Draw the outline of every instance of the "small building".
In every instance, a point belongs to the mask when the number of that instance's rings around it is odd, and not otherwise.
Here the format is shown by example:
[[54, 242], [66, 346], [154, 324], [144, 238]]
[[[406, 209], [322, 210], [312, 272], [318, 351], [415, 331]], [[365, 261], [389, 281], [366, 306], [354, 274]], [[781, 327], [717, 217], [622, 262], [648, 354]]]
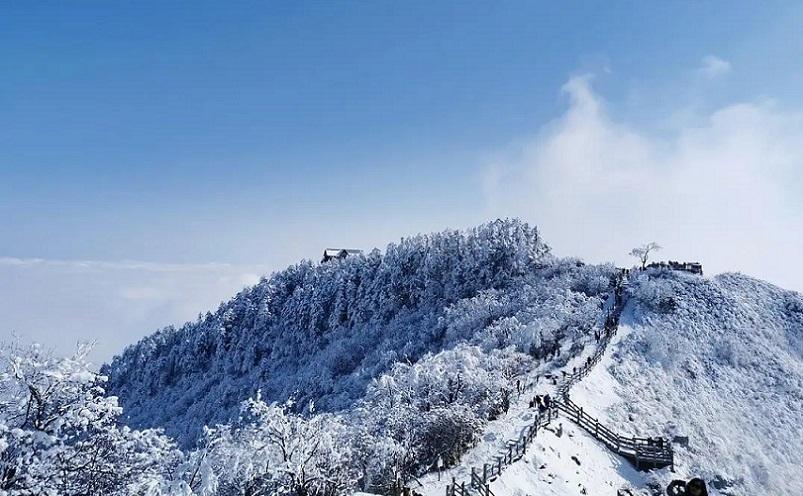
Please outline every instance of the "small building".
[[363, 253], [363, 251], [358, 249], [329, 248], [328, 248], [323, 251], [322, 263], [324, 263], [334, 259], [342, 260], [350, 256], [359, 255]]

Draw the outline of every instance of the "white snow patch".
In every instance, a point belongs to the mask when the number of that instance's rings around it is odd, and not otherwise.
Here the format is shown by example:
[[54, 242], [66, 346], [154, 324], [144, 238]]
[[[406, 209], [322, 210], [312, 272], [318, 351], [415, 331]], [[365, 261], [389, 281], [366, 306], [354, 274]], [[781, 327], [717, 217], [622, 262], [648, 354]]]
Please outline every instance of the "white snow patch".
[[[514, 464], [505, 471], [502, 476], [491, 484], [491, 489], [496, 496], [518, 496], [528, 494], [541, 496], [614, 495], [617, 489], [626, 486], [642, 487], [645, 483], [644, 474], [638, 472], [625, 460], [609, 451], [592, 437], [565, 419], [560, 419], [564, 432], [559, 438], [553, 431], [547, 431], [533, 442], [532, 448], [522, 460]], [[572, 457], [580, 461], [579, 465]]]

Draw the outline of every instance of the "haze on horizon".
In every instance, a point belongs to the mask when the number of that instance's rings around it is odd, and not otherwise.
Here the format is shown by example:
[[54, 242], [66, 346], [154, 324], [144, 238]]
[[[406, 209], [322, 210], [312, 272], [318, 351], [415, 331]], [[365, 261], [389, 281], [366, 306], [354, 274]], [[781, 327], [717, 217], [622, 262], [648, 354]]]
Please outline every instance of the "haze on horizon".
[[371, 249], [416, 233], [468, 227], [499, 217], [518, 217], [538, 226], [556, 254], [630, 265], [629, 248], [651, 240], [664, 246], [659, 259], [700, 260], [709, 274], [735, 270], [803, 292], [803, 269], [794, 260], [803, 248], [803, 129], [803, 8], [786, 3], [717, 2], [682, 5], [550, 5], [529, 2], [440, 4], [280, 3], [236, 7], [201, 1], [191, 10], [158, 2], [116, 5], [100, 2], [68, 7], [57, 2], [0, 6], [0, 274], [0, 339], [36, 340], [66, 353], [80, 340], [96, 340], [95, 360], [103, 361], [156, 328], [191, 320], [262, 276], [304, 258], [317, 259], [325, 246]]

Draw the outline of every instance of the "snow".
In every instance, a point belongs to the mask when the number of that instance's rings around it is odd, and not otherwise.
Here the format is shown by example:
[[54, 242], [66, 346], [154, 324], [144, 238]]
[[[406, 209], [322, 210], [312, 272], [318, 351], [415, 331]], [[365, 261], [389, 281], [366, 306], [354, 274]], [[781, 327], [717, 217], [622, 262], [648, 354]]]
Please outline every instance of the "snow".
[[[796, 345], [803, 334], [799, 295], [741, 275], [729, 274], [709, 279], [674, 273], [661, 273], [634, 282], [632, 299], [622, 316], [619, 331], [603, 359], [585, 379], [572, 388], [572, 400], [620, 434], [642, 436], [690, 436], [689, 448], [676, 445], [676, 474], [661, 471], [651, 476], [664, 485], [672, 478], [702, 477], [708, 481], [710, 494], [748, 495], [759, 494], [803, 494], [803, 424], [800, 417], [803, 406], [803, 354]], [[672, 297], [676, 309], [664, 313], [656, 311], [658, 303]]]
[[[416, 491], [426, 496], [442, 496], [447, 481], [453, 477], [458, 480], [468, 480], [471, 473], [471, 467], [480, 467], [485, 463], [490, 463], [498, 456], [507, 451], [506, 443], [510, 440], [519, 438], [520, 434], [527, 426], [532, 425], [535, 419], [535, 410], [529, 408], [529, 401], [536, 394], [550, 394], [554, 396], [554, 387], [543, 376], [535, 385], [518, 395], [505, 416], [499, 419], [489, 422], [484, 432], [480, 443], [463, 456], [460, 465], [443, 471], [439, 474], [432, 472], [418, 479], [419, 484], [414, 487]], [[536, 375], [543, 374], [544, 367], [528, 375], [527, 380], [521, 383], [534, 383]]]
[[543, 270], [553, 260], [537, 229], [517, 220], [498, 220], [473, 229], [414, 236], [370, 253], [332, 263], [301, 262], [274, 274], [223, 304], [219, 309], [177, 329], [167, 327], [125, 350], [101, 371], [109, 377], [109, 392], [119, 397], [128, 424], [135, 427], [160, 427], [186, 448], [192, 447], [206, 426], [230, 421], [238, 415], [240, 404], [260, 389], [267, 400], [283, 403], [293, 397], [301, 409], [313, 401], [320, 412], [352, 409], [364, 394], [369, 383], [400, 363], [415, 363], [427, 354], [449, 349], [462, 342], [478, 343], [480, 334], [488, 328], [487, 349], [500, 347], [495, 332], [513, 332], [488, 325], [514, 314], [530, 297], [541, 301], [544, 315], [523, 315], [516, 319], [517, 345], [539, 349], [541, 339], [554, 338], [553, 331], [598, 311], [596, 294], [589, 287], [605, 291], [611, 266], [580, 268], [571, 263]]
[[[521, 461], [515, 463], [504, 472], [500, 478], [490, 484], [491, 491], [497, 496], [533, 494], [540, 496], [613, 495], [620, 487], [641, 486], [647, 483], [643, 474], [637, 471], [624, 459], [608, 451], [604, 446], [582, 430], [564, 419], [560, 419], [553, 429], [547, 430], [533, 442], [532, 447]], [[555, 432], [558, 425], [562, 426], [563, 435], [558, 437]], [[572, 457], [576, 458], [580, 463], [575, 462]]]
[[[616, 488], [631, 487], [635, 494], [644, 494], [648, 485], [663, 487], [672, 479], [705, 478], [711, 495], [803, 494], [803, 300], [799, 295], [735, 273], [708, 279], [684, 274], [660, 272], [641, 276], [632, 282], [631, 299], [621, 318], [620, 328], [599, 364], [571, 390], [572, 400], [620, 434], [642, 436], [690, 436], [688, 448], [676, 444], [676, 473], [665, 469], [644, 473], [636, 472], [628, 462], [612, 453], [582, 430], [562, 418], [563, 437], [555, 436], [556, 423], [536, 440], [523, 459], [507, 468], [490, 487], [496, 496], [551, 495], [613, 494]], [[463, 466], [444, 474], [461, 479], [499, 444], [500, 434], [516, 434], [527, 418], [520, 408], [504, 419], [508, 427], [490, 423], [484, 442], [465, 456]], [[567, 363], [566, 370], [581, 363], [592, 348], [587, 346], [580, 355]], [[437, 491], [425, 484], [424, 495], [442, 494], [444, 482]], [[570, 456], [576, 456], [582, 465], [577, 465]]]
[[[607, 408], [608, 418], [617, 425], [628, 426], [628, 417], [633, 416], [632, 431], [638, 434], [658, 433], [689, 436], [689, 448], [676, 447], [676, 463], [679, 476], [700, 476], [723, 491], [712, 490], [711, 494], [753, 495], [758, 494], [803, 494], [803, 353], [800, 344], [803, 337], [803, 300], [800, 295], [739, 274], [725, 274], [709, 279], [675, 273], [660, 273], [640, 277], [633, 288], [632, 306], [623, 319], [634, 331], [623, 338], [608, 368], [617, 382], [616, 393], [623, 400]], [[594, 376], [586, 387], [595, 388]]]
[[[541, 430], [526, 454], [521, 460], [504, 469], [498, 483], [499, 487], [491, 490], [498, 496], [526, 491], [534, 485], [548, 484], [551, 492], [542, 494], [578, 494], [578, 488], [592, 480], [611, 486], [621, 487], [634, 481], [641, 483], [641, 476], [621, 458], [608, 452], [604, 446], [560, 417], [544, 430]], [[533, 423], [535, 411], [529, 407], [529, 401], [533, 396], [548, 394], [557, 399], [556, 388], [545, 376], [549, 374], [561, 378], [561, 371], [571, 372], [573, 367], [579, 367], [597, 350], [593, 339], [587, 338], [583, 340], [584, 346], [561, 366], [554, 362], [548, 362], [531, 372], [523, 383], [535, 385], [521, 394], [504, 417], [489, 423], [482, 437], [482, 441], [462, 458], [461, 464], [437, 474], [431, 473], [419, 479], [416, 491], [426, 496], [440, 496], [448, 482], [453, 478], [458, 482], [470, 480], [472, 466], [479, 469], [486, 463], [490, 463], [507, 450], [508, 441], [519, 438], [523, 430]], [[571, 466], [566, 463], [573, 456], [581, 457], [580, 453], [589, 452], [589, 463], [582, 469], [573, 462]], [[609, 381], [609, 389], [594, 391], [603, 397], [612, 397], [613, 381]], [[548, 461], [552, 471], [545, 475], [536, 469]], [[560, 355], [569, 355], [569, 348], [565, 346]], [[563, 436], [555, 435], [559, 425]]]
[[[571, 399], [585, 411], [616, 432], [623, 435], [632, 436], [636, 434], [633, 430], [630, 421], [620, 423], [619, 419], [613, 420], [608, 417], [608, 409], [624, 401], [617, 391], [622, 387], [609, 371], [614, 362], [613, 356], [622, 340], [626, 339], [632, 332], [632, 328], [628, 324], [620, 323], [617, 333], [611, 340], [607, 351], [600, 361], [583, 380], [571, 388]], [[623, 322], [629, 319], [626, 311], [621, 318]], [[646, 433], [651, 436], [657, 433]]]
[[[523, 458], [503, 470], [502, 475], [491, 484], [491, 489], [496, 496], [517, 496], [525, 494], [564, 496], [582, 494], [581, 490], [585, 489], [589, 495], [606, 494], [615, 494], [615, 490], [622, 487], [643, 487], [647, 482], [644, 474], [637, 471], [624, 459], [612, 453], [603, 445], [563, 417], [559, 417], [548, 427], [540, 431]], [[419, 486], [414, 486], [414, 490], [426, 496], [441, 496], [447, 484], [453, 476], [458, 482], [469, 479], [471, 466], [480, 467], [503, 449], [508, 439], [517, 438], [520, 431], [533, 420], [533, 412], [528, 408], [527, 401], [535, 394], [554, 394], [554, 386], [542, 379], [537, 388], [522, 396], [521, 400], [513, 404], [507, 417], [489, 423], [482, 442], [464, 457], [460, 466], [445, 471], [440, 475], [433, 473], [421, 478]], [[594, 386], [581, 382], [584, 390], [594, 390], [594, 397], [613, 398], [615, 382], [608, 376], [606, 387], [594, 388], [602, 384], [593, 379]], [[590, 404], [589, 397], [573, 388], [571, 395], [586, 404]], [[582, 363], [586, 354], [592, 350], [587, 346], [583, 354], [567, 363], [568, 370], [577, 362]], [[599, 364], [592, 373], [599, 377], [605, 374], [597, 372], [602, 368]], [[573, 455], [580, 461], [580, 466], [572, 460]]]

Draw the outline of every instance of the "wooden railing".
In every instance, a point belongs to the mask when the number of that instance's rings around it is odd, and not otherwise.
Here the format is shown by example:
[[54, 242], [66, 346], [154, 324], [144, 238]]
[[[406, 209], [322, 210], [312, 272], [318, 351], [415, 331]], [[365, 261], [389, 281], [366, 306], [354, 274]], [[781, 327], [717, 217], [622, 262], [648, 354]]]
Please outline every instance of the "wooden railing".
[[646, 469], [658, 467], [673, 466], [673, 449], [669, 442], [659, 444], [651, 439], [646, 438], [628, 437], [622, 436], [608, 428], [567, 398], [557, 403], [558, 408], [572, 421], [602, 442], [612, 451], [629, 459], [639, 469]]
[[481, 479], [475, 472], [472, 472], [471, 480], [471, 484], [472, 488], [476, 489], [479, 496], [495, 496], [493, 492], [491, 491], [489, 483], [485, 480]]
[[466, 482], [457, 483], [453, 477], [452, 484], [448, 485], [447, 484], [446, 493], [447, 496], [471, 496], [466, 486]]
[[611, 313], [606, 319], [605, 325], [597, 349], [588, 362], [571, 374], [566, 376], [558, 388], [558, 398], [555, 402], [557, 408], [565, 414], [572, 421], [602, 442], [610, 449], [630, 460], [639, 469], [646, 469], [669, 466], [674, 470], [674, 454], [671, 444], [667, 441], [654, 441], [649, 438], [626, 437], [622, 436], [603, 425], [570, 399], [569, 392], [572, 386], [588, 375], [593, 368], [603, 357], [611, 340], [617, 334], [619, 318], [624, 305], [624, 299], [620, 289], [615, 292], [614, 305]]
[[517, 438], [508, 440], [504, 448], [494, 460], [483, 464], [482, 467], [471, 467], [471, 474], [468, 482], [459, 482], [452, 478], [452, 482], [446, 486], [446, 496], [466, 496], [467, 492], [474, 490], [479, 496], [494, 496], [490, 490], [489, 483], [496, 479], [506, 467], [519, 460], [526, 454], [528, 446], [537, 435], [539, 431], [549, 424], [558, 414], [557, 408], [553, 407], [542, 414], [537, 414], [533, 422], [525, 427]]

